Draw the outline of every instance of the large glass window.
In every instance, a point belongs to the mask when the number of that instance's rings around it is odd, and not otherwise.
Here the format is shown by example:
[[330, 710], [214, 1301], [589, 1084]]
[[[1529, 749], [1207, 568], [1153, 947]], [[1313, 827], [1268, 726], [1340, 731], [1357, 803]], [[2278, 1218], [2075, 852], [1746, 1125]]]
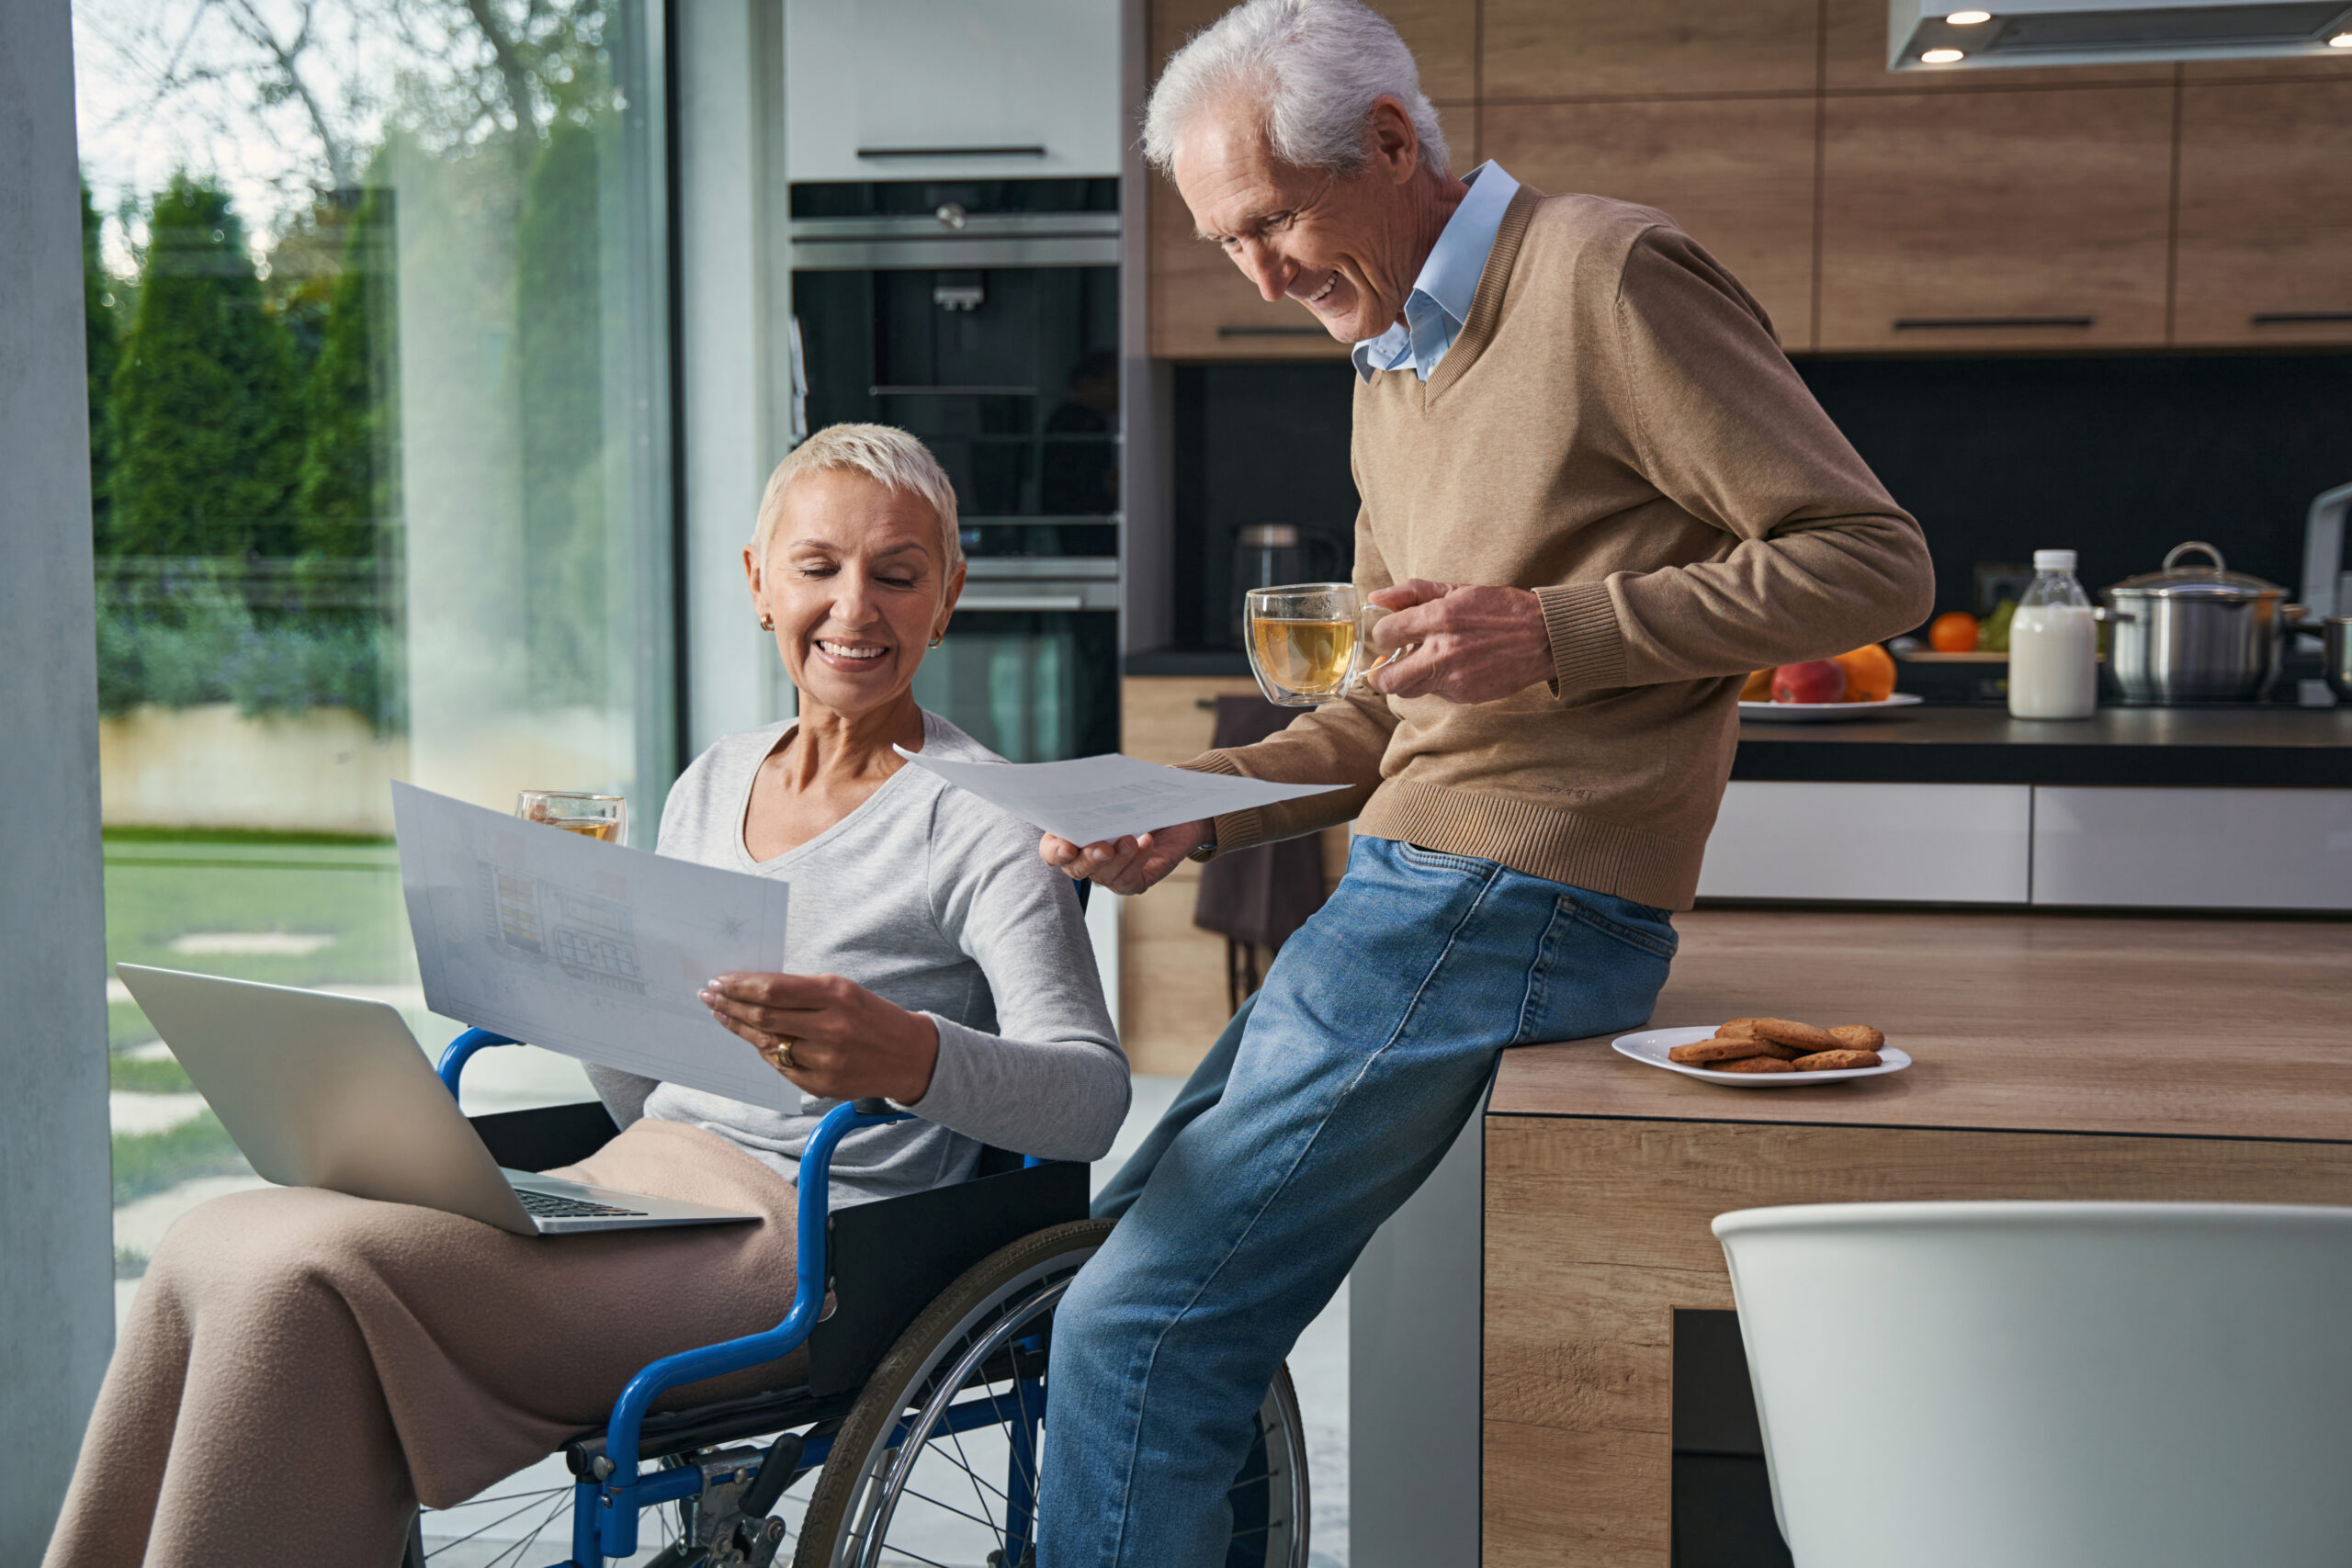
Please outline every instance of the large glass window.
[[[630, 799], [632, 840], [649, 844], [676, 756], [672, 656], [661, 0], [75, 0], [86, 255], [109, 958], [389, 998], [435, 1052], [456, 1027], [425, 1013], [399, 891], [387, 783], [397, 778], [505, 810], [522, 787], [617, 791]], [[198, 1200], [255, 1180], [119, 982], [109, 982], [118, 1271], [125, 1303], [164, 1226]], [[469, 1110], [586, 1097], [576, 1066], [543, 1052], [495, 1052], [469, 1074]]]

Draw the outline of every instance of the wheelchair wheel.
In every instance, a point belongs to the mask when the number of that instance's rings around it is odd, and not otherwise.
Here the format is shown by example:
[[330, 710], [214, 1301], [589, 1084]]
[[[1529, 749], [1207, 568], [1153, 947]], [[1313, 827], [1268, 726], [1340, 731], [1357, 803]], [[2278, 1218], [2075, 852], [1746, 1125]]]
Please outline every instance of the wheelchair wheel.
[[[1043, 1230], [997, 1252], [966, 1273], [909, 1327], [885, 1357], [834, 1438], [797, 1532], [793, 1568], [877, 1568], [909, 1562], [1019, 1568], [1023, 1548], [1034, 1536], [1035, 1456], [1046, 1371], [1040, 1335], [1071, 1278], [1108, 1236], [1113, 1222], [1088, 1220]], [[1285, 1368], [1258, 1411], [1252, 1452], [1230, 1495], [1236, 1528], [1227, 1568], [1304, 1568], [1307, 1561], [1309, 1503], [1304, 1435], [1296, 1399]]]

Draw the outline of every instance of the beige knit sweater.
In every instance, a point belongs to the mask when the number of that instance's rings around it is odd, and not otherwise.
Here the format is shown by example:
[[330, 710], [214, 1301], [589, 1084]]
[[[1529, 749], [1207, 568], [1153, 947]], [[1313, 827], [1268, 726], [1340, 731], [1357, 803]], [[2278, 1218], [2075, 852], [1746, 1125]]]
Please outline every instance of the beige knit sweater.
[[1408, 369], [1380, 372], [1355, 392], [1352, 465], [1361, 497], [1353, 581], [1365, 592], [1410, 578], [1531, 588], [1542, 601], [1555, 660], [1555, 680], [1479, 705], [1365, 695], [1310, 711], [1266, 742], [1198, 757], [1191, 767], [1283, 781], [1352, 784], [1356, 788], [1217, 818], [1219, 852], [1356, 819], [1359, 832], [1498, 862], [1526, 874], [1672, 908], [1689, 908], [1736, 742], [1736, 690], [1751, 670], [1838, 654], [1917, 626], [1932, 606], [1932, 572], [1922, 536], [1816, 404], [1779, 347], [1763, 310], [1721, 265], [1656, 210], [1586, 196], [1543, 197], [1523, 186], [1508, 208], [1464, 330], [1425, 385]]

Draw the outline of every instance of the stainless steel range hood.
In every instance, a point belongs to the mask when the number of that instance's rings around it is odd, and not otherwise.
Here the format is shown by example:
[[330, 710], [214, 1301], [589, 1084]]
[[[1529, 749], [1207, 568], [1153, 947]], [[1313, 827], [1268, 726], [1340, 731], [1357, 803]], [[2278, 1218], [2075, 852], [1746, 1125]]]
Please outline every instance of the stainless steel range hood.
[[1888, 69], [1892, 72], [1952, 72], [2009, 67], [2352, 54], [2352, 5], [2343, 0], [1990, 0], [1989, 8], [1962, 8], [1945, 0], [1891, 0]]

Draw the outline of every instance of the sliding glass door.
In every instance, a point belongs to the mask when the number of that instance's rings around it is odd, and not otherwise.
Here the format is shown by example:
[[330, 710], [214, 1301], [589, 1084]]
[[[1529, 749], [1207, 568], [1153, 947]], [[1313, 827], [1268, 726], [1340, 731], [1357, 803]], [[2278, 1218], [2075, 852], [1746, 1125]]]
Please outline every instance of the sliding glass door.
[[[675, 764], [662, 17], [656, 0], [75, 0], [85, 208], [109, 958], [382, 997], [401, 1006], [428, 1050], [457, 1027], [424, 1013], [390, 838], [389, 781], [399, 778], [503, 810], [524, 787], [617, 791], [630, 798], [632, 840], [649, 844]], [[118, 1268], [125, 1301], [163, 1227], [197, 1200], [254, 1179], [119, 983], [109, 982]], [[514, 1051], [486, 1055], [469, 1084], [476, 1108], [585, 1097], [579, 1071], [562, 1057]]]

